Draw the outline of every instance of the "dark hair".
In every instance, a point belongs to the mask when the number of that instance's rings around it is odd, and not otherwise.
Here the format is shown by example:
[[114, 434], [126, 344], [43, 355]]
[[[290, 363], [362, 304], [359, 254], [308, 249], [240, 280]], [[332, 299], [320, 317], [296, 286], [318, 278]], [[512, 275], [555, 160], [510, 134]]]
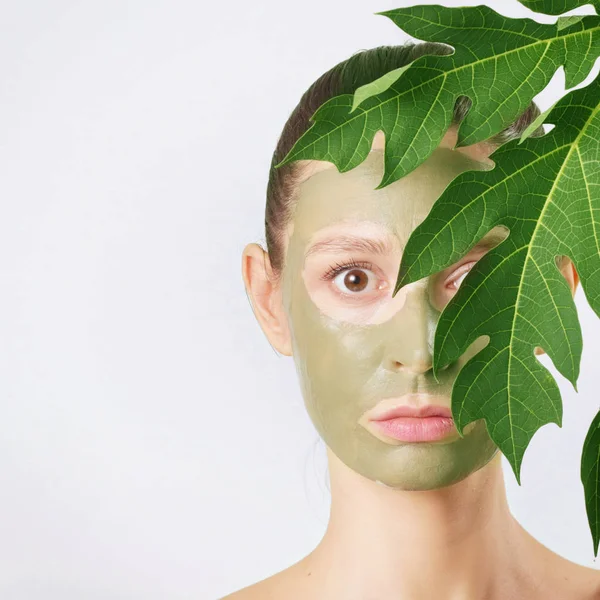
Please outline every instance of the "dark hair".
[[[445, 44], [434, 42], [416, 42], [409, 41], [402, 45], [383, 46], [361, 51], [342, 61], [320, 76], [306, 91], [284, 125], [274, 152], [270, 168], [266, 195], [265, 228], [267, 249], [275, 276], [279, 276], [283, 267], [283, 252], [285, 231], [293, 209], [295, 188], [301, 171], [300, 163], [292, 162], [275, 169], [274, 165], [281, 161], [300, 137], [311, 125], [310, 118], [319, 106], [334, 96], [353, 92], [360, 86], [375, 80], [391, 70], [405, 65], [426, 54], [445, 55], [452, 52], [452, 48]], [[487, 141], [494, 145], [499, 146], [519, 136], [541, 113], [533, 101], [524, 112], [510, 125]], [[466, 115], [471, 105], [471, 100], [466, 96], [460, 96], [456, 101], [451, 125], [458, 125]], [[536, 137], [545, 133], [541, 125], [532, 135]]]

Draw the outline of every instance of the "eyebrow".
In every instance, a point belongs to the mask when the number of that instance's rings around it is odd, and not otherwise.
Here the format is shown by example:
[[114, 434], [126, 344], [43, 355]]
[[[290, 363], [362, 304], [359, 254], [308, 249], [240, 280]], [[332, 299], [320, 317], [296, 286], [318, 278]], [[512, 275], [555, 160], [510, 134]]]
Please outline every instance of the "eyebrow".
[[[360, 252], [378, 255], [391, 255], [394, 251], [394, 244], [390, 238], [371, 238], [359, 237], [348, 235], [336, 235], [316, 242], [306, 250], [305, 258], [317, 253], [329, 253]], [[481, 249], [490, 249], [502, 242], [508, 235], [503, 231], [492, 231], [488, 233], [464, 254]]]
[[314, 243], [305, 253], [305, 257], [318, 253], [362, 252], [380, 255], [388, 255], [392, 253], [394, 249], [392, 241], [388, 238], [383, 239], [373, 238], [358, 237], [346, 235], [337, 235], [334, 237], [329, 237]]

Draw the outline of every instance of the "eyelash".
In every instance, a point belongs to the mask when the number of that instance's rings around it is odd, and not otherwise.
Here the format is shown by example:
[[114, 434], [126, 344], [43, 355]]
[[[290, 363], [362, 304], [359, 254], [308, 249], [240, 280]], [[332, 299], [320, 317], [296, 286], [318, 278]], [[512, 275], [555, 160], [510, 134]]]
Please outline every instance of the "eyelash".
[[367, 261], [357, 261], [353, 259], [344, 264], [336, 263], [330, 267], [321, 277], [321, 279], [327, 281], [332, 280], [338, 275], [343, 272], [350, 269], [355, 268], [360, 268], [373, 271], [373, 264]]
[[[373, 271], [373, 264], [368, 261], [359, 261], [351, 259], [345, 263], [336, 263], [330, 266], [326, 272], [321, 276], [321, 280], [328, 281], [335, 279], [340, 273], [353, 268], [360, 268]], [[471, 269], [477, 261], [469, 261], [459, 266], [455, 271], [451, 280], [447, 281], [447, 285], [453, 285], [454, 281], [470, 271], [470, 268], [456, 275], [455, 273], [467, 265], [471, 265]]]

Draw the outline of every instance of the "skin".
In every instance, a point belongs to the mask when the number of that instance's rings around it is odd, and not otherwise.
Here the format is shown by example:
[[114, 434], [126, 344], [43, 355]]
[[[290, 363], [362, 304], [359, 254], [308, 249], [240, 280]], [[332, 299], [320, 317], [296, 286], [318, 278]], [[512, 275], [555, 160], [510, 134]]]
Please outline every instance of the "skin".
[[[373, 151], [359, 167], [342, 175], [334, 169], [325, 169], [313, 175], [300, 186], [283, 276], [283, 304], [290, 324], [292, 348], [308, 412], [321, 437], [338, 458], [354, 471], [392, 487], [407, 490], [435, 489], [454, 482], [484, 466], [497, 451], [482, 420], [468, 427], [465, 437], [454, 436], [452, 441], [425, 444], [383, 440], [361, 424], [363, 414], [384, 398], [394, 399], [409, 393], [435, 394], [438, 403], [448, 407], [452, 385], [460, 367], [484, 345], [480, 343], [444, 372], [438, 385], [431, 374], [431, 345], [434, 330], [442, 308], [453, 293], [443, 285], [454, 268], [407, 286], [392, 299], [391, 293], [401, 251], [415, 225], [423, 219], [448, 183], [467, 168], [481, 168], [481, 163], [448, 148], [437, 148], [427, 161], [409, 175], [380, 190], [375, 189], [382, 176], [382, 150]], [[375, 284], [384, 284], [380, 290], [354, 292], [354, 298], [343, 297], [337, 286], [320, 279], [332, 263], [343, 263], [352, 258], [373, 263], [373, 271], [354, 269], [361, 282], [371, 278]], [[387, 241], [391, 249], [381, 256], [369, 251], [319, 250], [317, 244], [332, 235], [338, 237], [343, 235]], [[316, 247], [317, 251], [305, 258], [305, 254]], [[431, 403], [426, 397], [417, 404]]]
[[[255, 315], [273, 348], [294, 359], [308, 413], [327, 448], [332, 502], [330, 520], [323, 539], [309, 555], [279, 574], [225, 597], [229, 599], [312, 598], [321, 600], [453, 599], [590, 599], [600, 592], [599, 572], [567, 561], [535, 540], [517, 522], [508, 509], [500, 453], [489, 436], [483, 419], [467, 425], [461, 438], [457, 433], [437, 443], [404, 443], [369, 430], [363, 414], [384, 398], [399, 399], [404, 393], [419, 392], [402, 403], [414, 405], [433, 404], [450, 407], [450, 392], [456, 375], [464, 363], [487, 343], [483, 337], [476, 341], [458, 361], [444, 370], [438, 383], [431, 376], [433, 333], [442, 309], [456, 291], [461, 276], [492, 246], [508, 233], [500, 228], [487, 235], [488, 246], [472, 249], [462, 260], [441, 272], [407, 286], [393, 298], [391, 294], [404, 244], [450, 181], [466, 169], [490, 169], [492, 145], [484, 143], [453, 150], [457, 131], [451, 128], [431, 157], [406, 177], [382, 189], [375, 190], [383, 174], [382, 136], [377, 134], [369, 157], [354, 170], [341, 174], [330, 162], [307, 162], [285, 241], [285, 264], [280, 278], [272, 271], [267, 253], [257, 244], [249, 244], [243, 252], [243, 278]], [[376, 241], [385, 251], [340, 249], [340, 242], [351, 237]], [[568, 259], [560, 267], [574, 294], [578, 281], [577, 273]], [[345, 265], [351, 258], [370, 267], [351, 267], [329, 279], [324, 276], [333, 265]], [[350, 270], [360, 285], [348, 287]]]

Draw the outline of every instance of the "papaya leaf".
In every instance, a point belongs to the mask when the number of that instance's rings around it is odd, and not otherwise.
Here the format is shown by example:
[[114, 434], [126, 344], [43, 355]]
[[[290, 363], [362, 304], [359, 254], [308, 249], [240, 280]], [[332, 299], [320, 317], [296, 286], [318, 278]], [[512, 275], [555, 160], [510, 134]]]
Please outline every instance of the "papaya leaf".
[[410, 282], [416, 281], [456, 262], [491, 229], [500, 224], [509, 230], [508, 236], [475, 264], [440, 316], [434, 338], [433, 372], [459, 358], [473, 341], [485, 334], [490, 342], [460, 369], [452, 391], [453, 418], [460, 433], [469, 422], [485, 418], [490, 435], [509, 461], [519, 484], [523, 454], [537, 429], [550, 422], [562, 427], [562, 404], [558, 387], [550, 372], [534, 357], [535, 346], [545, 349], [558, 371], [576, 387], [582, 349], [580, 324], [570, 288], [557, 265], [556, 256], [568, 256], [573, 260], [590, 306], [600, 317], [600, 78], [590, 85], [567, 94], [555, 105], [546, 120], [556, 126], [543, 136], [504, 144], [491, 155], [496, 167], [488, 171], [465, 171], [449, 184], [422, 223], [415, 228], [404, 249], [394, 293]]
[[559, 15], [572, 9], [592, 4], [598, 13], [600, 13], [600, 0], [518, 0], [521, 4], [534, 11], [540, 13], [544, 13], [550, 15]]
[[558, 101], [552, 105], [545, 111], [538, 116], [521, 134], [519, 144], [521, 144], [526, 139], [531, 136], [531, 134], [535, 132], [539, 126], [546, 122], [548, 115], [554, 107], [558, 102]]
[[403, 72], [407, 70], [411, 66], [412, 62], [407, 65], [393, 70], [386, 73], [377, 79], [360, 87], [355, 90], [353, 102], [350, 112], [352, 112], [363, 102], [370, 97], [383, 92], [399, 79]]
[[581, 480], [584, 487], [586, 506], [586, 510], [592, 534], [594, 555], [597, 556], [600, 539], [600, 410], [593, 420], [585, 439], [582, 452], [581, 465]]
[[559, 17], [557, 21], [557, 26], [559, 31], [568, 27], [582, 20], [584, 16], [568, 16], [564, 17]]
[[588, 15], [566, 27], [559, 28], [558, 23], [545, 24], [529, 19], [512, 19], [499, 14], [484, 5], [457, 8], [429, 5], [381, 12], [408, 34], [418, 39], [450, 45], [454, 50], [452, 54], [420, 56], [389, 88], [366, 99], [352, 112], [353, 94], [343, 94], [326, 101], [312, 116], [313, 124], [297, 141], [278, 166], [300, 159], [314, 159], [332, 162], [340, 172], [348, 171], [362, 162], [369, 153], [375, 133], [380, 129], [385, 133], [384, 173], [377, 190], [408, 174], [429, 156], [438, 145], [451, 123], [454, 106], [458, 96], [467, 95], [472, 101], [471, 108], [459, 127], [457, 147], [470, 145], [492, 137], [515, 120], [547, 84], [560, 66], [564, 67], [567, 87], [573, 87], [586, 78], [600, 53], [600, 16]]

